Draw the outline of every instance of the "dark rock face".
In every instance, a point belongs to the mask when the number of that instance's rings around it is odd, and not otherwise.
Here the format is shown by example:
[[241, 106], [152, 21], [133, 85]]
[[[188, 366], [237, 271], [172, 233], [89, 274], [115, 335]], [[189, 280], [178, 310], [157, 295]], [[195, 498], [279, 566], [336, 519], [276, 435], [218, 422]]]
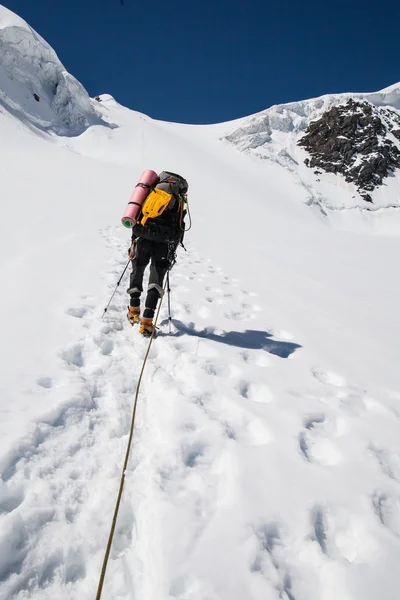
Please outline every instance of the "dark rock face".
[[346, 104], [338, 106], [326, 111], [320, 119], [310, 123], [304, 136], [299, 140], [298, 144], [306, 149], [312, 157], [305, 160], [307, 167], [321, 169], [327, 172], [338, 173], [344, 176], [346, 181], [355, 183], [361, 196], [367, 201], [372, 202], [370, 192], [383, 183], [384, 178], [393, 173], [400, 165], [400, 114], [386, 108], [378, 108], [367, 102], [358, 102], [351, 99]]

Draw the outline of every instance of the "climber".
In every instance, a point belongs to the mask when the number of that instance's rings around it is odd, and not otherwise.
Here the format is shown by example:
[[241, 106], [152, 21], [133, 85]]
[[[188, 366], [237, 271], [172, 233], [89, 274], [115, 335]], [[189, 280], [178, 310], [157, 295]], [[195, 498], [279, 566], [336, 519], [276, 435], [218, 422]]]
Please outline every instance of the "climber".
[[143, 315], [140, 322], [140, 333], [146, 337], [150, 337], [153, 333], [154, 327], [153, 320], [158, 301], [162, 294], [165, 275], [175, 262], [176, 250], [179, 244], [182, 244], [185, 229], [184, 218], [186, 213], [185, 206], [187, 199], [188, 183], [184, 178], [176, 174], [166, 171], [159, 174], [158, 182], [153, 191], [149, 194], [142, 207], [141, 212], [132, 230], [131, 245], [128, 252], [132, 265], [129, 288], [127, 292], [130, 296], [130, 304], [128, 308], [127, 318], [132, 325], [139, 322], [140, 312], [140, 297], [143, 290], [143, 276], [147, 265], [151, 262], [148, 286]]

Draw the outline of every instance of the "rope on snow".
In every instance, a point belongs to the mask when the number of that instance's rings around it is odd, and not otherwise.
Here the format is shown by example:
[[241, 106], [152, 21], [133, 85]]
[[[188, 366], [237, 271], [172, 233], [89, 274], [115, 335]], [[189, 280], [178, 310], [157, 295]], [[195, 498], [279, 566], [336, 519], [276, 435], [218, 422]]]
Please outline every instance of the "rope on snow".
[[144, 370], [150, 350], [154, 335], [155, 330], [161, 307], [163, 298], [169, 278], [167, 278], [163, 288], [154, 323], [154, 328], [151, 335], [146, 353], [143, 362], [138, 381], [135, 394], [128, 442], [121, 477], [119, 489], [107, 545], [104, 558], [98, 586], [96, 600], [100, 600], [101, 596], [107, 568], [110, 553], [114, 535], [117, 520], [125, 481], [125, 475], [129, 459], [133, 437], [137, 405], [139, 392]]

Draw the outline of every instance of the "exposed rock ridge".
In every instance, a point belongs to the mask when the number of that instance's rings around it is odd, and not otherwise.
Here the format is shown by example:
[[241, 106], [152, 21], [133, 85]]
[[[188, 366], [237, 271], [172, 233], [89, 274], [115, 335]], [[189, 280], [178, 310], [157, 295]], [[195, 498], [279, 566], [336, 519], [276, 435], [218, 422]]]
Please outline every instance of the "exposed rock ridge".
[[383, 183], [384, 178], [394, 173], [396, 169], [400, 168], [400, 116], [396, 111], [386, 108], [374, 106], [366, 101], [362, 102], [351, 99], [344, 105], [336, 106], [328, 110], [316, 121], [311, 122], [307, 127], [305, 135], [299, 140], [298, 144], [306, 149], [311, 157], [304, 161], [308, 167], [321, 169], [327, 172], [342, 174], [346, 181], [355, 183], [360, 194], [364, 200], [372, 202], [371, 192]]

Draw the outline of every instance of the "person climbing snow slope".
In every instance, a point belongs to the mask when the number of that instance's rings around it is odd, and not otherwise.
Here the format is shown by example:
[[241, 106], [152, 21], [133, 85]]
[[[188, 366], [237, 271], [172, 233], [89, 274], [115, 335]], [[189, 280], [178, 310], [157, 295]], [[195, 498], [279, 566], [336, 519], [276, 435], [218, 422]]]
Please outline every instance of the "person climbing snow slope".
[[152, 335], [154, 328], [153, 318], [159, 300], [162, 294], [165, 275], [175, 262], [177, 245], [182, 244], [185, 229], [184, 218], [186, 213], [185, 206], [187, 199], [188, 183], [183, 177], [171, 172], [164, 171], [158, 175], [158, 182], [144, 202], [137, 220], [132, 229], [131, 245], [128, 252], [132, 267], [130, 278], [130, 284], [127, 292], [130, 296], [130, 304], [128, 308], [127, 318], [132, 325], [139, 322], [140, 314], [140, 297], [143, 290], [143, 279], [145, 270], [150, 261], [150, 271], [144, 310], [140, 323], [140, 333], [147, 337]]

